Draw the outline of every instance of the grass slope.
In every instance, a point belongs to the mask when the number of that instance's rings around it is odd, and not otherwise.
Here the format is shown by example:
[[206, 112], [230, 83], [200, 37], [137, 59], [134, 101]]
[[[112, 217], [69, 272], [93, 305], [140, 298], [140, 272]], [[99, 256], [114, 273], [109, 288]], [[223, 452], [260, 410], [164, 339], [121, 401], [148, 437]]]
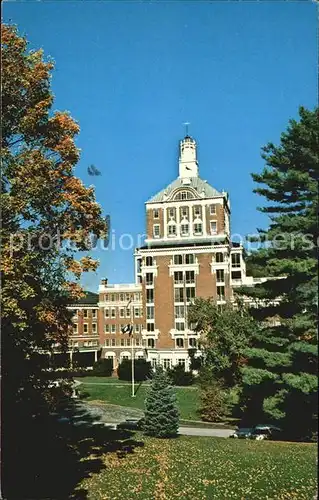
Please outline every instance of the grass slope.
[[300, 500], [313, 500], [316, 489], [316, 446], [311, 444], [284, 443], [228, 440], [221, 438], [183, 437], [173, 440], [158, 440], [141, 436], [145, 447], [135, 448], [133, 453], [121, 458], [114, 453], [103, 456], [105, 467], [103, 471], [83, 481], [78, 487], [88, 491], [88, 500], [130, 500], [134, 498], [145, 500], [169, 500], [179, 498], [185, 500], [205, 500], [209, 499], [220, 500], [230, 499], [235, 500], [253, 500], [268, 499], [285, 500], [294, 498]]
[[[86, 399], [93, 401], [103, 401], [107, 403], [140, 409], [144, 410], [144, 403], [147, 386], [145, 385], [136, 386], [137, 391], [135, 399], [131, 397], [131, 385], [129, 384], [123, 387], [110, 385], [93, 385], [85, 384], [85, 379], [78, 379], [83, 383], [79, 387], [80, 393], [87, 394], [88, 398]], [[198, 390], [192, 387], [190, 388], [177, 388], [176, 393], [178, 404], [180, 411], [180, 418], [188, 420], [199, 420], [200, 418], [197, 412], [197, 409], [199, 405], [199, 397]]]

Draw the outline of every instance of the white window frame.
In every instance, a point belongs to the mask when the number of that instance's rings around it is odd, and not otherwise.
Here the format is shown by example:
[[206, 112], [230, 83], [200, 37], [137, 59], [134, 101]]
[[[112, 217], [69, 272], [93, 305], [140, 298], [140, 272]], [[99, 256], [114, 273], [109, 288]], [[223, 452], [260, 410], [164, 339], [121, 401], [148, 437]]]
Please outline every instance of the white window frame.
[[156, 238], [160, 238], [160, 224], [154, 224], [153, 227], [153, 237]]
[[[217, 232], [217, 221], [210, 221], [210, 233], [213, 235], [217, 234], [218, 230]], [[212, 228], [214, 227], [215, 229]]]
[[[87, 323], [83, 323], [83, 333], [86, 334], [89, 332], [89, 324]], [[85, 332], [85, 328], [86, 326], [86, 330]]]
[[216, 215], [216, 204], [212, 204], [211, 206], [210, 204], [210, 215]]

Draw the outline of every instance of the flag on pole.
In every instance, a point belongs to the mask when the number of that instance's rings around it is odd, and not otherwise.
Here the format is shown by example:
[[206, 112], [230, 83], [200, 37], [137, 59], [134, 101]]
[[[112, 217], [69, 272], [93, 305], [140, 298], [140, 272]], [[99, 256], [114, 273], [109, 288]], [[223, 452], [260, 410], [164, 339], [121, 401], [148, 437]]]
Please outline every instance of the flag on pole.
[[133, 325], [129, 324], [125, 325], [121, 328], [121, 333], [124, 334], [128, 334], [130, 336], [132, 335], [133, 327]]

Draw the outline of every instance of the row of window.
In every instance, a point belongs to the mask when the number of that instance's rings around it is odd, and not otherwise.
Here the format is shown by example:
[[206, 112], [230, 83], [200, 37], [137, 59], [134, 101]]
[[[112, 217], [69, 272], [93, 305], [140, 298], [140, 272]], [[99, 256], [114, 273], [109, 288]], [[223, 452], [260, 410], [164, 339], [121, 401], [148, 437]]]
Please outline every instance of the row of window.
[[[104, 327], [104, 332], [107, 334], [111, 333], [112, 334], [121, 333], [121, 329], [123, 326], [124, 325], [110, 324], [106, 324]], [[142, 325], [140, 324], [136, 324], [132, 327], [134, 328], [134, 333], [141, 333], [142, 329]]]
[[77, 319], [81, 313], [83, 316], [83, 318], [87, 318], [92, 317], [93, 319], [97, 319], [98, 309], [85, 309], [81, 310], [76, 309], [72, 309], [73, 315], [73, 319]]
[[[189, 208], [191, 207], [185, 206], [181, 207], [179, 207], [180, 213], [182, 217], [188, 217], [189, 213]], [[199, 216], [201, 216], [202, 212], [202, 206], [198, 205], [193, 207], [193, 211], [194, 215]], [[167, 209], [168, 211], [168, 216], [171, 217], [175, 217], [177, 208], [171, 207]], [[159, 219], [160, 215], [159, 209], [153, 209], [153, 219]], [[216, 205], [214, 204], [210, 206], [210, 212], [209, 210], [210, 215], [215, 215], [216, 213]], [[183, 199], [188, 199], [186, 198], [180, 198]]]
[[140, 292], [136, 292], [134, 293], [108, 293], [104, 295], [104, 300], [107, 302], [129, 302], [130, 300], [139, 301], [143, 298]]
[[[190, 224], [186, 222], [180, 223], [180, 235], [185, 237], [190, 235]], [[177, 236], [177, 224], [168, 223], [167, 228], [167, 233], [168, 237], [173, 237]], [[196, 237], [203, 234], [203, 223], [193, 223], [193, 233]], [[161, 238], [160, 224], [153, 224], [153, 238]], [[210, 234], [213, 235], [217, 234], [217, 221], [210, 221]]]
[[[92, 323], [91, 326], [91, 333], [93, 334], [97, 334], [97, 323]], [[84, 323], [83, 326], [83, 334], [88, 334], [89, 332], [89, 325], [88, 323]], [[74, 324], [73, 327], [73, 334], [77, 334], [79, 333], [78, 324]]]
[[80, 342], [74, 341], [73, 343], [72, 341], [72, 346], [75, 347], [97, 347], [99, 345], [98, 341], [88, 341]]
[[[104, 343], [105, 347], [131, 347], [131, 339], [126, 339], [105, 339]], [[175, 348], [186, 348], [187, 343], [189, 348], [197, 348], [197, 338], [190, 338], [186, 339], [182, 338], [176, 338], [175, 341]], [[149, 338], [151, 339], [142, 340], [138, 339], [134, 339], [134, 346], [138, 347], [139, 346], [147, 347], [151, 348], [155, 348], [156, 343], [155, 339]]]
[[194, 284], [195, 282], [195, 272], [193, 271], [184, 271], [186, 272], [180, 271], [175, 271], [174, 274], [174, 284]]
[[113, 307], [111, 308], [105, 308], [104, 311], [105, 318], [130, 318], [131, 316], [131, 312], [133, 313], [133, 317], [136, 318], [141, 318], [143, 314], [142, 313], [142, 308], [136, 307], [132, 308], [132, 312], [130, 308], [117, 308]]

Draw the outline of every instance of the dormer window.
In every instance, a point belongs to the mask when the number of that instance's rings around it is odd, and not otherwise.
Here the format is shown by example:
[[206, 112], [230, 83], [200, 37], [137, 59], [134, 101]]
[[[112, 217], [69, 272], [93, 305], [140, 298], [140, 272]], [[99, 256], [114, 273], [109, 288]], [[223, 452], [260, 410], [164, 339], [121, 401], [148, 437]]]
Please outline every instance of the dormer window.
[[153, 212], [153, 217], [154, 219], [158, 219], [159, 217], [159, 211], [158, 209], [154, 209]]
[[183, 190], [184, 191], [180, 191], [175, 195], [174, 199], [178, 201], [179, 200], [185, 200], [192, 199], [194, 198], [193, 194], [189, 191]]

